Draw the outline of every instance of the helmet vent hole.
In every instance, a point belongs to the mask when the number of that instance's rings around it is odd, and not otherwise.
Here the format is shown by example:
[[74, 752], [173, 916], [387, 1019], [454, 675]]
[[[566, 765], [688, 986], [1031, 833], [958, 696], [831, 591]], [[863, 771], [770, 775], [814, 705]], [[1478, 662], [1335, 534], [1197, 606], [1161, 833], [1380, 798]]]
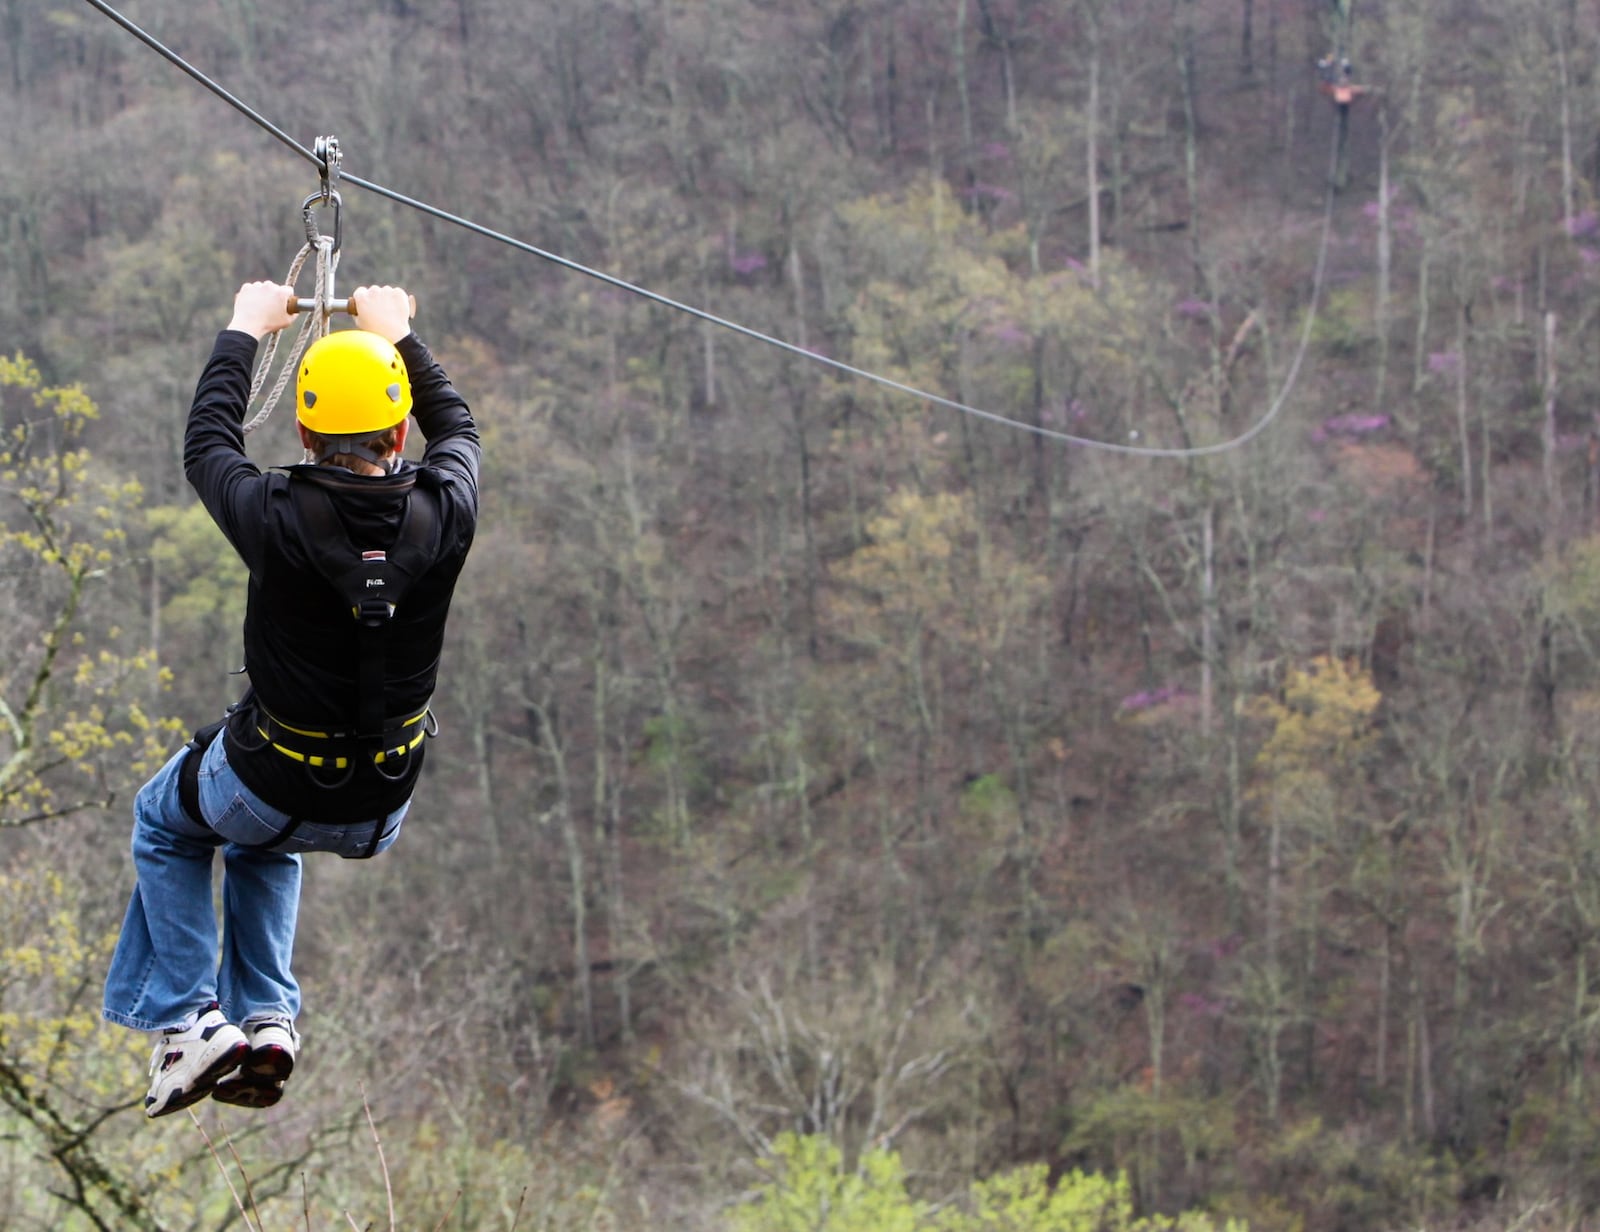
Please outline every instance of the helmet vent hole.
[[393, 383], [388, 386], [386, 390], [387, 395], [391, 401], [398, 404], [401, 400], [401, 389], [399, 383]]
[[317, 400], [317, 395], [312, 391], [306, 390], [303, 395], [305, 407], [308, 409], [313, 408]]

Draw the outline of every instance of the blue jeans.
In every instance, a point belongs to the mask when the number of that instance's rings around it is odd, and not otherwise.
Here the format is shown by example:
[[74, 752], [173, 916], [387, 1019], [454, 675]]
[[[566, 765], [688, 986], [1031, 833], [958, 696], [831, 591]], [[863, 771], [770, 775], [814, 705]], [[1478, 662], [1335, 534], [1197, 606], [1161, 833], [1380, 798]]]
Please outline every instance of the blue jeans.
[[[198, 825], [183, 812], [178, 793], [179, 770], [188, 749], [178, 752], [140, 791], [135, 799], [132, 850], [137, 879], [107, 977], [103, 1015], [109, 1021], [146, 1032], [188, 1026], [209, 1003], [217, 1001], [231, 1023], [266, 1016], [298, 1016], [301, 990], [290, 969], [301, 885], [301, 852], [330, 851], [346, 856], [366, 855], [375, 827], [382, 827], [375, 853], [386, 850], [396, 839], [410, 802], [381, 820], [342, 827], [302, 822], [285, 841], [279, 838], [292, 822], [290, 816], [268, 806], [242, 784], [228, 763], [220, 735], [206, 750], [199, 772], [199, 798], [206, 825]], [[221, 946], [212, 891], [213, 854], [219, 846], [223, 857]]]

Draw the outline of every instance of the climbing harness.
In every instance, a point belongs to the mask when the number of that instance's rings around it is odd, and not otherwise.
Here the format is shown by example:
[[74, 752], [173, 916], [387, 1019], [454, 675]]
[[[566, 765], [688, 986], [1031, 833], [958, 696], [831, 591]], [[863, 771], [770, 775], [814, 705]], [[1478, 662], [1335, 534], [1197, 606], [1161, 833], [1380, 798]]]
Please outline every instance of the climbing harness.
[[[260, 720], [256, 731], [276, 750], [311, 767], [353, 773], [357, 756], [368, 755], [383, 778], [402, 778], [406, 767], [393, 774], [383, 767], [406, 756], [438, 728], [428, 708], [395, 721], [385, 715], [386, 643], [393, 616], [412, 584], [436, 559], [442, 530], [438, 500], [432, 489], [412, 483], [397, 538], [387, 549], [361, 548], [352, 538], [327, 490], [311, 476], [292, 472], [288, 490], [306, 534], [302, 537], [316, 570], [347, 604], [356, 623], [357, 715], [353, 731], [325, 732], [287, 725], [257, 704]], [[318, 785], [339, 786], [345, 778], [328, 783], [319, 778]]]
[[[235, 708], [231, 708], [225, 717], [196, 731], [185, 747], [184, 758], [179, 768], [177, 790], [180, 806], [187, 817], [198, 827], [208, 830], [200, 800], [199, 772], [206, 750], [225, 728]], [[238, 846], [260, 851], [278, 850], [287, 844], [305, 822], [305, 818], [293, 817], [281, 831], [266, 842], [253, 844], [234, 842]], [[345, 857], [355, 859], [367, 859], [375, 855], [378, 848], [393, 832], [394, 827], [383, 827], [381, 818], [356, 822], [351, 826], [372, 825], [372, 834], [364, 850], [358, 855]]]
[[[257, 734], [279, 753], [316, 770], [353, 771], [358, 752], [353, 733], [322, 731], [291, 726], [274, 717], [257, 699], [255, 703]], [[379, 738], [379, 748], [371, 754], [374, 765], [379, 766], [409, 754], [426, 739], [437, 734], [437, 721], [430, 709], [425, 708], [385, 731]], [[337, 786], [345, 780], [329, 783], [317, 778], [318, 785]]]

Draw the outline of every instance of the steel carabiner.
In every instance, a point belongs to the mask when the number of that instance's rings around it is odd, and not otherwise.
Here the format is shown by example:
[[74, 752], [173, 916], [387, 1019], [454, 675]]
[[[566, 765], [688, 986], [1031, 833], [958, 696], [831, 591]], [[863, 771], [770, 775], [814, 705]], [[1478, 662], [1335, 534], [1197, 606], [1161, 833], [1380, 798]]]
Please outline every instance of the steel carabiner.
[[342, 203], [340, 195], [336, 190], [328, 189], [312, 193], [303, 201], [302, 212], [307, 242], [314, 250], [319, 247], [322, 237], [312, 208], [319, 205], [331, 205], [333, 212], [333, 232], [331, 253], [338, 254], [342, 241]]

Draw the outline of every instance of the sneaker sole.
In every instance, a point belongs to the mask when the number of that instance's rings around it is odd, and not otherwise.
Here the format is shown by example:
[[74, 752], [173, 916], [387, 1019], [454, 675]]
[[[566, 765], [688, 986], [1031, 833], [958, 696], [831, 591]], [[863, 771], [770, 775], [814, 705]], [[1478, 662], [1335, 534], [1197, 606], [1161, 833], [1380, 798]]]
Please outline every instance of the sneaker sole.
[[248, 1056], [250, 1051], [248, 1043], [242, 1040], [218, 1058], [194, 1080], [188, 1088], [172, 1095], [156, 1110], [147, 1103], [145, 1111], [148, 1118], [154, 1119], [188, 1107], [211, 1095], [219, 1081], [237, 1068]]
[[215, 1101], [233, 1106], [255, 1109], [262, 1109], [274, 1106], [281, 1100], [283, 1093], [282, 1081], [246, 1076], [213, 1087], [210, 1094]]
[[228, 1081], [216, 1084], [211, 1091], [212, 1098], [226, 1104], [257, 1109], [274, 1106], [283, 1096], [283, 1083], [293, 1072], [295, 1061], [293, 1054], [281, 1046], [271, 1045], [250, 1052], [239, 1068], [239, 1072]]

